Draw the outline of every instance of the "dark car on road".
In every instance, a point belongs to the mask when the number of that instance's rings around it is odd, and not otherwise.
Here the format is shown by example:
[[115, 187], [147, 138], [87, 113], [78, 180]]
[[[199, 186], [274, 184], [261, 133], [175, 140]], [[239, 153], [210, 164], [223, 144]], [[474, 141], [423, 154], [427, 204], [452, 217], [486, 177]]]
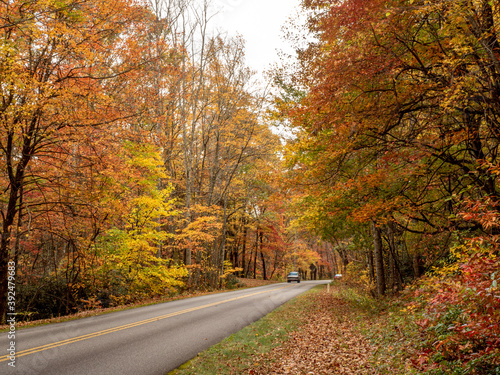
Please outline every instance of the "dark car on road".
[[287, 282], [296, 281], [298, 283], [300, 283], [300, 276], [299, 272], [290, 272], [287, 276]]

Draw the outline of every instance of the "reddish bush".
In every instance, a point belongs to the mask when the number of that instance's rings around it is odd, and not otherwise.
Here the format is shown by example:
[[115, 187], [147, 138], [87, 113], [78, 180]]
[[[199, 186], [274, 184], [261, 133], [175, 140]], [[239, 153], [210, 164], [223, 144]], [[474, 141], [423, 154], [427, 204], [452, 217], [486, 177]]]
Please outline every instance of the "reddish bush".
[[456, 371], [461, 368], [464, 372], [451, 372], [451, 373], [490, 374], [500, 374], [500, 291], [497, 284], [500, 279], [499, 257], [476, 254], [459, 265], [456, 274], [445, 277], [440, 276], [428, 278], [422, 282], [416, 293], [420, 295], [420, 301], [428, 301], [423, 308], [423, 319], [418, 322], [424, 339], [418, 358], [413, 361], [414, 365], [421, 370], [437, 373], [442, 373], [447, 369]]

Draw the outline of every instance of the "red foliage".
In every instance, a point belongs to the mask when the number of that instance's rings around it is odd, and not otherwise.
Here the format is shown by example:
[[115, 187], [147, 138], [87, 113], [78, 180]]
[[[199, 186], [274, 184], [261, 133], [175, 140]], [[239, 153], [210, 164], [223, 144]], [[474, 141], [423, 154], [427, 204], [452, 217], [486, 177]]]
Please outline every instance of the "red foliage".
[[[414, 366], [422, 370], [443, 369], [457, 366], [474, 374], [497, 373], [500, 369], [500, 258], [497, 254], [497, 236], [485, 235], [471, 239], [458, 258], [458, 267], [451, 266], [444, 276], [433, 277], [423, 281], [416, 293], [423, 306], [424, 318], [417, 323], [425, 339], [417, 358], [413, 360]], [[485, 227], [491, 228], [497, 226], [499, 214], [491, 210], [492, 204], [491, 199], [466, 203], [468, 211], [461, 215], [465, 218], [475, 221]], [[486, 211], [489, 215], [480, 215]]]
[[424, 340], [419, 351], [412, 361], [414, 366], [422, 371], [452, 368], [461, 368], [473, 374], [493, 373], [494, 369], [500, 369], [500, 291], [497, 284], [500, 275], [499, 268], [499, 260], [483, 256], [474, 256], [465, 263], [460, 266], [460, 274], [456, 277], [443, 280], [432, 285], [427, 284], [427, 290], [420, 288], [418, 293], [423, 293], [421, 301], [429, 301], [424, 310], [424, 318], [417, 322]]

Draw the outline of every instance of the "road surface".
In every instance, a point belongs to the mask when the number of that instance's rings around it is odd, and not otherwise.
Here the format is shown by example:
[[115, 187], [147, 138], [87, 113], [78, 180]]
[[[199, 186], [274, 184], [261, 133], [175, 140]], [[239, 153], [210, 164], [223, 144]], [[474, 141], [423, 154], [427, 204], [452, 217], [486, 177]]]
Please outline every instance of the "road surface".
[[[325, 281], [305, 281], [291, 284], [283, 283], [192, 298], [143, 307], [72, 321], [31, 328], [15, 330], [15, 340], [9, 339], [9, 332], [0, 333], [1, 354], [0, 359], [0, 374], [47, 375], [129, 375], [164, 375], [192, 358], [202, 351], [262, 317], [287, 301]], [[16, 355], [11, 357], [13, 347]]]

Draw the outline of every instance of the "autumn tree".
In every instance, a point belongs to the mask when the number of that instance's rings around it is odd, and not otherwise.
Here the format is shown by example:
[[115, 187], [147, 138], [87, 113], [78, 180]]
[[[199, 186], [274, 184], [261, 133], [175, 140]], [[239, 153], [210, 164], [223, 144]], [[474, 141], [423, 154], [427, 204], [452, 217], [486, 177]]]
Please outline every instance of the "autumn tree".
[[304, 185], [309, 201], [324, 200], [321, 204], [334, 224], [336, 216], [348, 218], [348, 228], [354, 228], [359, 223], [372, 226], [374, 253], [382, 252], [385, 259], [378, 267], [379, 294], [383, 293], [385, 281], [381, 279], [384, 265], [394, 270], [395, 280], [399, 278], [397, 268], [407, 267], [410, 258], [404, 254], [412, 250], [416, 265], [414, 273], [418, 277], [422, 253], [426, 255], [428, 265], [445, 255], [449, 248], [451, 233], [484, 228], [456, 219], [460, 203], [467, 197], [488, 197], [497, 201], [498, 190], [489, 166], [497, 163], [498, 73], [496, 24], [498, 20], [497, 5], [486, 1], [435, 2], [403, 1], [304, 1], [303, 5], [310, 13], [308, 29], [316, 38], [308, 47], [298, 50], [299, 68], [296, 75], [276, 77], [283, 93], [277, 102], [280, 114], [291, 121], [299, 135], [290, 144], [290, 175]]
[[[61, 201], [53, 201], [42, 192], [47, 186], [54, 191], [61, 171], [52, 169], [58, 165], [65, 165], [76, 170], [85, 160], [80, 153], [80, 141], [85, 140], [92, 142], [92, 136], [99, 136], [98, 130], [121, 124], [134, 113], [127, 110], [126, 98], [122, 95], [129, 77], [140, 67], [142, 60], [138, 59], [136, 39], [144, 30], [141, 23], [150, 16], [144, 7], [126, 2], [87, 1], [69, 2], [46, 1], [42, 2], [11, 1], [1, 4], [1, 36], [2, 40], [1, 57], [2, 103], [1, 111], [2, 193], [2, 231], [0, 251], [0, 266], [2, 278], [0, 293], [5, 296], [7, 260], [16, 256], [14, 249], [19, 240], [16, 227], [24, 218], [59, 205], [61, 209], [71, 210], [82, 203], [72, 202], [73, 196], [68, 190]], [[4, 317], [6, 299], [3, 298], [1, 313]], [[72, 181], [65, 181], [65, 186], [71, 189]], [[45, 175], [45, 171], [53, 171], [56, 175]], [[35, 202], [29, 200], [38, 196]]]

